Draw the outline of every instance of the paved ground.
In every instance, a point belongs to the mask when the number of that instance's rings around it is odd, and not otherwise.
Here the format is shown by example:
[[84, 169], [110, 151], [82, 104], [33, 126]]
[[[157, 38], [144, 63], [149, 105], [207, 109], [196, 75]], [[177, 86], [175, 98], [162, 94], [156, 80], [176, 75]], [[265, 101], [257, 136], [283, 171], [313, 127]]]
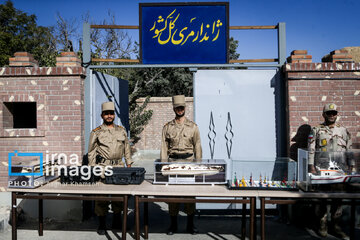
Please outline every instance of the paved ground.
[[[167, 211], [167, 205], [163, 203], [149, 203], [149, 239], [185, 239], [201, 239], [224, 240], [241, 239], [241, 217], [230, 212], [226, 211], [220, 215], [213, 211], [201, 212], [195, 219], [195, 223], [201, 233], [197, 235], [190, 235], [185, 232], [186, 224], [186, 217], [182, 212], [179, 218], [179, 233], [170, 237], [166, 235], [166, 231], [169, 225], [169, 217]], [[96, 234], [97, 222], [96, 216], [82, 222], [57, 222], [54, 220], [44, 219], [44, 237], [39, 237], [37, 233], [37, 221], [28, 221], [20, 223], [18, 231], [18, 239], [21, 240], [29, 239], [33, 240], [37, 239], [42, 240], [59, 240], [74, 239], [78, 240], [101, 239], [114, 240], [121, 239], [121, 232], [113, 232], [109, 230], [107, 236], [100, 236]], [[286, 240], [291, 239], [298, 240], [307, 239], [311, 240], [320, 239], [311, 228], [311, 223], [303, 221], [290, 223], [285, 221], [279, 221], [277, 217], [271, 216], [267, 216], [266, 221], [266, 239]], [[134, 206], [132, 197], [129, 202], [128, 232], [127, 239], [134, 239]], [[4, 232], [0, 233], [0, 240], [6, 240], [11, 239], [11, 227]], [[260, 239], [260, 223], [258, 217], [257, 224], [258, 239]], [[109, 228], [111, 226], [112, 214], [109, 214], [107, 220]], [[349, 222], [345, 219], [344, 225], [344, 229], [347, 233]], [[360, 228], [356, 228], [356, 233], [357, 239], [360, 239]], [[249, 222], [247, 222], [247, 228], [246, 239], [249, 239]], [[323, 240], [332, 240], [337, 238], [330, 235]]]
[[[179, 217], [179, 233], [169, 237], [165, 233], [169, 223], [166, 211], [162, 210], [162, 207], [155, 204], [150, 206], [150, 216], [149, 239], [214, 239], [224, 240], [225, 239], [241, 239], [240, 230], [240, 226], [241, 222], [239, 216], [218, 216], [206, 215], [196, 219], [196, 224], [200, 230], [200, 234], [196, 235], [185, 234], [186, 216]], [[114, 240], [121, 239], [121, 232], [116, 232], [108, 231], [107, 236], [99, 236], [96, 232], [96, 219], [92, 219], [84, 222], [60, 223], [53, 222], [51, 223], [45, 221], [44, 237], [38, 237], [36, 229], [36, 223], [34, 222], [23, 224], [19, 226], [18, 235], [19, 240], [27, 239], [52, 240], [77, 239], [75, 240], [103, 239]], [[311, 230], [304, 227], [292, 224], [279, 223], [272, 217], [267, 217], [266, 234], [267, 239], [300, 239], [321, 239]], [[133, 222], [133, 215], [130, 215], [129, 220], [130, 224], [127, 236], [128, 239], [134, 239]], [[11, 229], [8, 229], [6, 232], [0, 233], [0, 239], [11, 239]], [[332, 236], [327, 236], [326, 240], [337, 239]], [[360, 229], [356, 229], [357, 236], [360, 236]], [[111, 222], [111, 216], [109, 216], [108, 222]], [[249, 234], [247, 231], [247, 240]]]

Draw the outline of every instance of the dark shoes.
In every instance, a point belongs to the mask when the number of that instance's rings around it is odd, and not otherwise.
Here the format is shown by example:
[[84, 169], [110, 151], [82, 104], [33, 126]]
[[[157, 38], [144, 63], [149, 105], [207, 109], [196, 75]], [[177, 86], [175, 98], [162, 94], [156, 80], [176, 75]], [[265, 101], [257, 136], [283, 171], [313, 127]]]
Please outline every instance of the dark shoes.
[[177, 216], [171, 216], [171, 224], [167, 232], [167, 235], [172, 235], [177, 232]]
[[101, 235], [105, 235], [106, 233], [106, 216], [98, 216], [99, 221], [99, 225], [97, 231], [98, 234]]
[[192, 226], [188, 226], [187, 228], [187, 232], [193, 235], [195, 235], [199, 232], [197, 228], [194, 226], [190, 227]]

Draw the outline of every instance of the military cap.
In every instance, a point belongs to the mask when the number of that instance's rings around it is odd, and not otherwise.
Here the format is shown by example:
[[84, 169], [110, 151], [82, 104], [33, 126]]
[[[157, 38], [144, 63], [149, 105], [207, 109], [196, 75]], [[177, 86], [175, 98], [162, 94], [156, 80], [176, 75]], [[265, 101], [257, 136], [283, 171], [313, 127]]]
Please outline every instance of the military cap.
[[173, 106], [174, 108], [182, 106], [185, 107], [185, 96], [183, 95], [177, 95], [172, 97]]
[[337, 113], [337, 106], [333, 103], [328, 103], [330, 104], [326, 104], [323, 109], [323, 113], [325, 113], [329, 111], [336, 111]]
[[107, 111], [115, 111], [114, 103], [112, 102], [106, 102], [102, 104], [102, 112]]

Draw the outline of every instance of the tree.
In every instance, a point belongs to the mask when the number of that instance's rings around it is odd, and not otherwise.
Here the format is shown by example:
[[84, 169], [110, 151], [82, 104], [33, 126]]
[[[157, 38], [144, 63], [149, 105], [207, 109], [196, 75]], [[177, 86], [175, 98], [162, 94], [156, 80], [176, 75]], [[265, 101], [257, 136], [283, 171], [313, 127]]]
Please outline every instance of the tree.
[[234, 39], [233, 37], [230, 37], [229, 42], [229, 59], [232, 60], [237, 60], [240, 56], [239, 52], [238, 54], [237, 51], [237, 50], [239, 42], [239, 41]]
[[6, 1], [5, 4], [0, 4], [0, 66], [8, 65], [9, 63], [8, 59], [13, 56], [15, 52], [24, 51], [31, 53], [38, 62], [40, 66], [55, 66], [55, 59], [57, 55], [55, 39], [52, 34], [53, 29], [51, 28], [39, 26], [36, 23], [36, 15], [29, 15], [19, 10], [15, 9], [13, 3], [10, 1]]
[[74, 51], [73, 43], [73, 39], [78, 38], [77, 33], [77, 29], [79, 28], [77, 19], [73, 18], [69, 20], [65, 19], [61, 16], [59, 12], [57, 14], [56, 22], [56, 26], [54, 29], [54, 35], [56, 39], [57, 44], [57, 48], [61, 51]]
[[[94, 57], [98, 58], [117, 59], [115, 58], [129, 59], [135, 53], [135, 49], [134, 42], [131, 38], [125, 31], [113, 29], [92, 29], [90, 38], [93, 46], [94, 47], [93, 52]], [[109, 9], [108, 14], [108, 18], [111, 20], [107, 21], [106, 19], [101, 22], [100, 25], [116, 25], [116, 17]], [[89, 17], [88, 15], [84, 17], [85, 21], [89, 22]]]
[[129, 112], [130, 112], [129, 116], [129, 120], [131, 141], [133, 144], [137, 143], [140, 139], [140, 135], [143, 130], [144, 130], [144, 126], [146, 126], [151, 119], [153, 112], [152, 110], [146, 110], [146, 107], [150, 99], [150, 96], [148, 96], [142, 105], [137, 104], [136, 102], [131, 104], [130, 105]]

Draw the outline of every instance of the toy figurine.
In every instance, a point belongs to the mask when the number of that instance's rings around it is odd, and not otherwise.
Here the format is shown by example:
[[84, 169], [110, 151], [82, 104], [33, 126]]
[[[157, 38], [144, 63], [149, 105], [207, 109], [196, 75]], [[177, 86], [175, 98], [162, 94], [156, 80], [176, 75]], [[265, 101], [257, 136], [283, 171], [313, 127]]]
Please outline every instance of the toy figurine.
[[241, 182], [243, 186], [243, 187], [247, 187], [247, 185], [243, 176]]

